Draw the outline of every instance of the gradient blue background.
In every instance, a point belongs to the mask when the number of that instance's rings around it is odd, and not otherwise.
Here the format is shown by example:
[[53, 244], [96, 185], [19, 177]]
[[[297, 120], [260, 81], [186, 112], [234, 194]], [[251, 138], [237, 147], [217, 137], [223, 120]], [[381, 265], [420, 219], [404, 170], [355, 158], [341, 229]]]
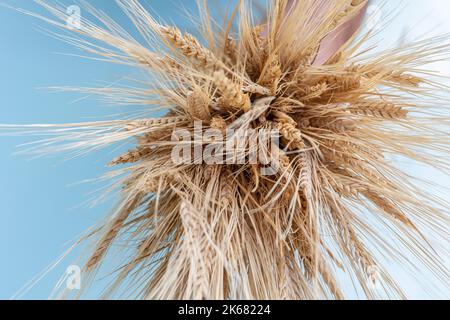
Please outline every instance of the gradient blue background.
[[[29, 161], [30, 156], [14, 155], [19, 144], [30, 141], [30, 139], [0, 136], [0, 299], [7, 299], [64, 252], [77, 235], [105, 215], [112, 204], [112, 200], [92, 208], [88, 205], [94, 197], [93, 191], [98, 189], [103, 184], [88, 183], [76, 184], [81, 181], [98, 177], [106, 171], [105, 164], [112, 158], [111, 154], [99, 152], [69, 161], [62, 154]], [[42, 88], [53, 86], [93, 86], [100, 81], [112, 82], [135, 72], [127, 68], [63, 55], [54, 53], [78, 53], [75, 49], [40, 32], [40, 27], [49, 28], [45, 23], [0, 6], [0, 123], [7, 124], [58, 123], [83, 121], [102, 118], [127, 109], [108, 106], [91, 99], [74, 102], [80, 94], [52, 93]], [[450, 31], [448, 19], [449, 5], [446, 0], [405, 0], [406, 7], [399, 14], [384, 34], [383, 44], [396, 42], [400, 36], [415, 28], [421, 30], [420, 35], [430, 30], [434, 33]], [[189, 28], [189, 21], [184, 17], [182, 7], [195, 8], [195, 0], [148, 0], [146, 4], [161, 17], [185, 28]], [[79, 252], [75, 252], [33, 287], [23, 298], [44, 299], [48, 297], [58, 279]], [[449, 298], [448, 284], [444, 284], [440, 292], [429, 292], [418, 286], [415, 280], [402, 274], [398, 274], [409, 296], [415, 298]], [[129, 22], [121, 13], [113, 1], [89, 0], [91, 4], [105, 11], [125, 26], [130, 26]], [[43, 11], [31, 1], [3, 0], [2, 2], [15, 7], [22, 7], [35, 12]], [[448, 63], [441, 63], [440, 67], [448, 76], [450, 68]], [[390, 10], [389, 5], [381, 8], [383, 15]], [[435, 173], [424, 170], [421, 174], [428, 176]], [[75, 3], [71, 1], [60, 1], [68, 6]], [[89, 297], [96, 297], [95, 286]], [[444, 184], [447, 177], [437, 176]]]

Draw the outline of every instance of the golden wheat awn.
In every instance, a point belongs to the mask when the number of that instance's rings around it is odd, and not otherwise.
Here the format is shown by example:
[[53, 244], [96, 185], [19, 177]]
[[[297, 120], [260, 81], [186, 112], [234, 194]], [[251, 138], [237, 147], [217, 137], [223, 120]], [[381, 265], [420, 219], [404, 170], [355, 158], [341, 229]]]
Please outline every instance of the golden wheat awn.
[[[395, 278], [386, 271], [384, 261], [391, 259], [400, 262], [407, 270], [412, 260], [398, 250], [400, 246], [418, 258], [444, 282], [449, 272], [436, 252], [424, 238], [422, 229], [445, 243], [448, 218], [448, 202], [426, 193], [419, 182], [401, 171], [390, 155], [400, 156], [434, 166], [448, 174], [448, 115], [436, 97], [446, 93], [446, 87], [434, 82], [423, 65], [449, 56], [448, 37], [438, 37], [383, 52], [362, 49], [370, 34], [359, 40], [355, 31], [334, 49], [329, 35], [336, 35], [342, 25], [354, 22], [367, 6], [367, 1], [333, 0], [274, 1], [269, 3], [265, 25], [254, 20], [251, 6], [243, 0], [238, 3], [230, 21], [215, 22], [203, 6], [200, 29], [204, 39], [157, 22], [137, 0], [117, 0], [118, 4], [131, 19], [145, 40], [144, 45], [93, 9], [89, 8], [103, 24], [103, 28], [85, 19], [75, 36], [61, 36], [64, 40], [114, 63], [125, 63], [150, 73], [155, 80], [141, 89], [114, 88], [107, 91], [87, 90], [124, 101], [142, 101], [149, 108], [169, 110], [165, 117], [55, 126], [59, 136], [48, 141], [64, 151], [94, 149], [134, 138], [138, 145], [112, 161], [111, 165], [129, 164], [116, 172], [125, 175], [121, 182], [122, 202], [110, 219], [88, 236], [94, 240], [94, 247], [83, 271], [92, 278], [116, 242], [126, 242], [126, 259], [119, 266], [104, 297], [112, 297], [125, 284], [128, 297], [151, 299], [344, 299], [346, 295], [338, 272], [345, 272], [366, 298], [405, 298]], [[269, 150], [280, 159], [272, 175], [261, 174], [262, 163], [206, 164], [203, 160], [179, 165], [171, 160], [172, 148], [181, 142], [172, 140], [174, 129], [184, 129], [194, 134], [194, 121], [203, 120], [203, 130], [235, 128], [241, 131], [279, 129], [281, 146]], [[56, 17], [55, 21], [40, 17], [64, 29], [66, 16], [64, 9], [38, 1]], [[373, 270], [377, 270], [377, 290], [372, 287]], [[384, 230], [374, 228], [374, 220], [381, 220]], [[61, 145], [65, 138], [78, 142]], [[244, 157], [251, 148], [243, 148]]]

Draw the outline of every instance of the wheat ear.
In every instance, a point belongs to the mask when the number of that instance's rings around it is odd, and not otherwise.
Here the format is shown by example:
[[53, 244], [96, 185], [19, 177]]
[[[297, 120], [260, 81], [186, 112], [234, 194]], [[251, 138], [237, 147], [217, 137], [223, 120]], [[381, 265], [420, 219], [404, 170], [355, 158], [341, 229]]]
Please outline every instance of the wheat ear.
[[156, 127], [180, 124], [186, 122], [190, 120], [189, 117], [183, 116], [178, 116], [176, 117], [166, 117], [150, 119], [142, 119], [129, 122], [126, 126], [126, 130], [130, 131], [143, 128]]
[[300, 186], [303, 191], [305, 196], [307, 199], [311, 199], [312, 195], [312, 171], [308, 155], [306, 152], [302, 152], [300, 155], [301, 170], [300, 177]]
[[270, 88], [271, 95], [275, 95], [282, 75], [283, 74], [279, 60], [279, 56], [275, 53], [267, 64], [263, 73], [258, 82], [260, 85]]
[[318, 260], [318, 270], [322, 276], [322, 278], [325, 283], [335, 298], [342, 301], [344, 296], [342, 292], [339, 288], [339, 286], [330, 270], [328, 266], [322, 257], [321, 256]]
[[375, 192], [371, 190], [365, 190], [362, 194], [368, 199], [374, 203], [374, 204], [388, 215], [397, 220], [401, 222], [405, 225], [410, 227], [416, 229], [415, 225], [413, 224], [411, 220], [407, 218], [403, 212], [394, 204], [390, 201], [382, 197]]
[[349, 119], [342, 119], [330, 117], [325, 117], [323, 118], [318, 118], [310, 120], [310, 125], [313, 127], [332, 131], [336, 133], [340, 133], [354, 130], [355, 126], [355, 122], [353, 120]]
[[242, 88], [242, 91], [246, 93], [256, 94], [265, 95], [269, 95], [271, 94], [271, 90], [267, 88], [257, 84], [252, 83]]
[[322, 82], [320, 83], [312, 86], [306, 87], [303, 91], [303, 96], [300, 98], [304, 101], [307, 101], [315, 99], [320, 97], [329, 90], [329, 86], [326, 82]]
[[287, 141], [288, 147], [291, 150], [295, 150], [304, 149], [305, 147], [302, 136], [301, 131], [295, 127], [295, 126], [290, 123], [282, 123], [279, 122], [275, 124], [275, 128], [279, 131], [282, 137], [283, 138]]
[[220, 104], [223, 105], [233, 107], [242, 110], [246, 112], [250, 109], [251, 104], [249, 96], [241, 91], [241, 87], [228, 78], [222, 70], [214, 72], [213, 76], [215, 85], [222, 95], [220, 99]]
[[127, 151], [126, 153], [118, 157], [109, 163], [108, 166], [114, 166], [122, 164], [133, 163], [138, 161], [141, 160], [151, 152], [151, 149], [147, 147], [141, 146], [135, 149]]
[[363, 102], [352, 105], [349, 109], [352, 113], [362, 115], [366, 115], [386, 119], [404, 119], [408, 116], [408, 111], [392, 103], [384, 102], [378, 102], [375, 101], [371, 102]]
[[186, 33], [183, 35], [178, 28], [172, 27], [164, 27], [162, 26], [160, 30], [165, 39], [166, 39], [185, 56], [198, 65], [205, 68], [214, 68], [221, 64], [220, 62], [214, 55], [210, 50], [202, 46], [195, 37], [190, 34]]
[[209, 99], [208, 95], [201, 90], [197, 88], [188, 94], [187, 100], [187, 104], [188, 110], [192, 116], [194, 118], [202, 120], [210, 120], [211, 116], [209, 109], [210, 97]]
[[200, 226], [201, 221], [197, 216], [195, 212], [193, 212], [191, 204], [186, 201], [182, 201], [180, 205], [180, 215], [184, 230], [185, 236], [185, 243], [190, 254], [191, 268], [192, 272], [191, 276], [194, 277], [193, 283], [192, 298], [198, 300], [207, 299], [209, 296], [209, 291], [210, 271], [207, 265], [211, 263], [204, 258], [206, 246], [203, 237], [203, 232]]
[[140, 203], [142, 196], [139, 192], [133, 199], [129, 200], [113, 219], [107, 226], [107, 230], [103, 237], [100, 240], [93, 253], [85, 265], [88, 270], [96, 267], [100, 263], [122, 228], [125, 222], [129, 216], [136, 208]]

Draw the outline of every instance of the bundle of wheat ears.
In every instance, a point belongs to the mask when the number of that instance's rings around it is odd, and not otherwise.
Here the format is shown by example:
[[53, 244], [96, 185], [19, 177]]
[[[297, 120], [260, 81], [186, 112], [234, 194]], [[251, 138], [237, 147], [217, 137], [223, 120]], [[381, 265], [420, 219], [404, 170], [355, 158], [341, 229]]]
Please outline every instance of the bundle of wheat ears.
[[[83, 270], [88, 279], [94, 279], [109, 252], [123, 250], [124, 254], [103, 297], [112, 297], [119, 291], [131, 298], [160, 299], [345, 299], [351, 286], [361, 298], [406, 298], [395, 275], [390, 275], [385, 265], [393, 261], [416, 275], [426, 269], [443, 281], [449, 276], [439, 247], [447, 243], [448, 201], [425, 191], [426, 184], [402, 171], [400, 159], [409, 159], [448, 172], [448, 118], [445, 103], [446, 86], [432, 80], [436, 75], [421, 67], [432, 62], [447, 59], [450, 49], [447, 37], [434, 37], [380, 52], [366, 45], [376, 31], [360, 32], [368, 0], [280, 0], [268, 2], [265, 17], [258, 19], [251, 2], [239, 1], [231, 6], [224, 22], [213, 19], [205, 2], [200, 1], [199, 37], [157, 21], [137, 0], [116, 0], [134, 24], [143, 40], [139, 41], [110, 18], [85, 3], [85, 7], [101, 24], [83, 18], [80, 28], [69, 28], [65, 9], [39, 1], [56, 19], [38, 16], [54, 25], [75, 32], [58, 36], [103, 61], [133, 66], [152, 76], [138, 87], [89, 88], [87, 92], [103, 95], [120, 104], [145, 106], [146, 116], [115, 120], [47, 127], [59, 136], [46, 141], [65, 151], [88, 151], [124, 141], [136, 142], [134, 147], [111, 162], [115, 168], [110, 175], [117, 178], [122, 200], [112, 214], [82, 240], [91, 239], [95, 243]], [[268, 163], [251, 163], [248, 156], [255, 148], [247, 141], [239, 150], [242, 162], [210, 163], [196, 157], [190, 163], [173, 161], [173, 149], [188, 142], [174, 139], [174, 131], [179, 130], [201, 136], [207, 129], [222, 133], [232, 128], [242, 132], [277, 131], [280, 143], [264, 150], [279, 160], [272, 172], [262, 171]], [[199, 138], [194, 147], [204, 151], [212, 141]], [[148, 116], [149, 111], [166, 113], [162, 117]], [[201, 132], [195, 132], [197, 121], [202, 123]]]

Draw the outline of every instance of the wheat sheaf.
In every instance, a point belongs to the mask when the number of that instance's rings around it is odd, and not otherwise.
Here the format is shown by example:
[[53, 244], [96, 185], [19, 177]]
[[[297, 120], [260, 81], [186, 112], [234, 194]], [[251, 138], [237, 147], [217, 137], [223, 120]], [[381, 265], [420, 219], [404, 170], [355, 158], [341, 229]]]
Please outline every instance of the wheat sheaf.
[[[111, 175], [120, 176], [121, 202], [110, 217], [86, 237], [95, 242], [83, 271], [93, 279], [115, 243], [126, 251], [126, 256], [117, 268], [104, 297], [112, 297], [123, 289], [129, 298], [152, 299], [344, 299], [348, 296], [343, 277], [364, 298], [406, 298], [396, 278], [386, 270], [386, 261], [395, 261], [413, 273], [417, 259], [440, 279], [448, 279], [448, 271], [439, 252], [427, 239], [427, 234], [447, 244], [448, 202], [424, 190], [424, 184], [401, 170], [395, 159], [403, 158], [438, 168], [448, 175], [448, 111], [445, 102], [446, 86], [432, 80], [433, 73], [421, 68], [432, 61], [448, 59], [448, 37], [437, 37], [381, 52], [364, 46], [373, 35], [354, 32], [332, 52], [326, 48], [327, 42], [367, 8], [368, 1], [332, 0], [269, 1], [265, 19], [257, 22], [250, 2], [238, 1], [224, 23], [214, 20], [205, 2], [200, 2], [199, 37], [159, 22], [136, 0], [116, 0], [143, 38], [140, 42], [102, 13], [91, 7], [85, 6], [104, 26], [85, 19], [73, 35], [61, 34], [62, 39], [103, 60], [135, 67], [151, 75], [151, 79], [140, 87], [77, 89], [105, 96], [121, 104], [140, 105], [151, 111], [165, 110], [166, 115], [119, 120], [43, 127], [59, 134], [48, 142], [65, 151], [92, 150], [123, 141], [132, 141], [135, 146], [109, 163], [118, 169]], [[175, 163], [172, 158], [173, 147], [182, 142], [173, 140], [174, 131], [180, 129], [193, 133], [199, 120], [205, 130], [212, 129], [223, 132], [232, 127], [242, 132], [272, 130], [279, 133], [280, 145], [269, 149], [280, 160], [272, 174], [262, 174], [263, 163], [209, 164], [197, 159], [191, 163]], [[64, 8], [37, 1], [58, 19], [42, 18], [58, 27], [67, 28]], [[241, 151], [245, 160], [251, 148], [245, 145]], [[198, 147], [206, 148], [206, 140]]]

